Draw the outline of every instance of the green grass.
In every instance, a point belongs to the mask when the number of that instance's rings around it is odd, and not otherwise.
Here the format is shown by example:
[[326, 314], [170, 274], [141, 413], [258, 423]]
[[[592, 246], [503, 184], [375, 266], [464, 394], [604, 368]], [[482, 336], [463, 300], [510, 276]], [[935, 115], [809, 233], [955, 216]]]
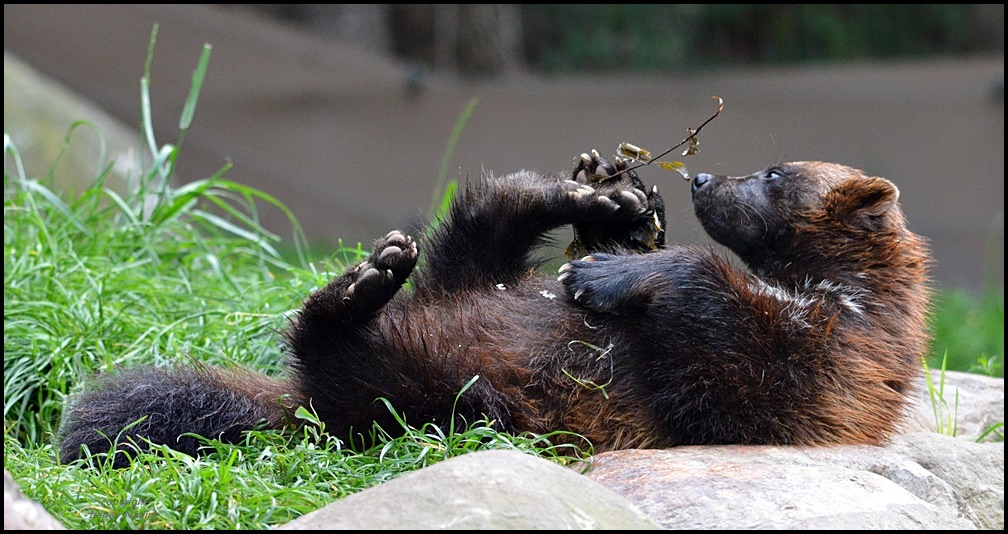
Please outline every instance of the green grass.
[[928, 363], [932, 368], [942, 367], [942, 362], [947, 359], [947, 369], [965, 371], [1004, 378], [1004, 297], [1003, 288], [999, 291], [990, 291], [980, 296], [963, 290], [950, 290], [939, 293], [934, 300], [934, 312], [931, 320], [932, 328], [935, 337]]
[[[321, 260], [322, 268], [286, 261], [273, 247], [278, 240], [255, 223], [253, 203], [267, 197], [217, 177], [176, 188], [161, 186], [154, 192], [142, 184], [136, 195], [121, 199], [102, 187], [101, 177], [78, 198], [64, 199], [41, 180], [28, 179], [18, 170], [8, 175], [5, 168], [4, 373], [5, 407], [4, 464], [25, 492], [69, 528], [93, 529], [184, 528], [265, 528], [288, 521], [346, 495], [451, 456], [488, 448], [519, 450], [567, 464], [583, 459], [588, 451], [551, 445], [550, 436], [513, 436], [494, 432], [485, 420], [464, 428], [412, 427], [400, 420], [406, 435], [394, 439], [377, 428], [378, 446], [354, 452], [327, 436], [322, 425], [307, 425], [296, 433], [254, 432], [239, 446], [207, 441], [213, 453], [198, 460], [164, 448], [142, 457], [128, 469], [76, 469], [58, 463], [52, 440], [65, 397], [88, 373], [121, 364], [183, 362], [188, 358], [220, 364], [242, 363], [264, 371], [277, 371], [281, 356], [277, 333], [303, 297], [343, 267], [343, 261]], [[17, 170], [17, 149], [8, 143], [4, 152]], [[233, 214], [225, 220], [205, 210], [211, 206]], [[359, 261], [360, 248], [343, 252], [344, 260]]]
[[4, 464], [24, 493], [44, 506], [51, 515], [70, 529], [262, 529], [282, 524], [350, 494], [445, 459], [477, 450], [502, 449], [524, 452], [568, 465], [585, 460], [586, 452], [567, 446], [552, 446], [548, 436], [514, 436], [493, 431], [485, 421], [478, 421], [466, 428], [445, 430], [429, 424], [416, 428], [410, 426], [402, 437], [393, 438], [380, 433], [377, 446], [361, 451], [344, 448], [317, 426], [307, 425], [297, 432], [249, 432], [244, 443], [233, 445], [211, 440], [204, 441], [212, 453], [197, 459], [163, 447], [139, 456], [128, 468], [112, 469], [104, 465], [93, 468], [68, 467], [57, 462], [51, 444], [23, 444], [5, 431]]
[[[464, 428], [414, 427], [400, 420], [405, 436], [394, 438], [376, 428], [377, 446], [356, 451], [329, 437], [322, 426], [312, 423], [295, 432], [250, 432], [244, 444], [205, 443], [214, 452], [198, 460], [163, 448], [140, 458], [128, 469], [78, 469], [59, 464], [52, 443], [65, 399], [86, 376], [121, 364], [186, 362], [189, 358], [213, 364], [242, 364], [266, 372], [277, 372], [282, 358], [278, 334], [302, 299], [363, 254], [361, 247], [341, 249], [320, 258], [309, 258], [297, 220], [290, 212], [291, 235], [283, 239], [260, 226], [257, 215], [263, 206], [287, 210], [269, 195], [225, 179], [226, 168], [208, 178], [180, 186], [169, 186], [210, 55], [207, 47], [196, 72], [175, 143], [163, 145], [154, 142], [145, 83], [143, 115], [149, 150], [131, 193], [120, 195], [104, 185], [112, 162], [102, 162], [90, 188], [72, 195], [54, 189], [52, 168], [28, 171], [22, 167], [17, 147], [4, 135], [4, 386], [5, 408], [4, 465], [28, 497], [37, 501], [67, 527], [76, 529], [203, 528], [264, 528], [283, 523], [344, 496], [449, 457], [488, 448], [517, 450], [569, 465], [583, 460], [592, 449], [553, 446], [551, 436], [511, 435], [495, 432], [487, 421], [476, 421]], [[942, 309], [936, 316], [937, 350], [961, 356], [960, 368], [967, 371], [982, 355], [997, 363], [1003, 356], [1003, 296], [992, 306], [980, 305], [951, 294], [941, 296]], [[73, 128], [94, 126], [82, 121]]]
[[[127, 363], [185, 363], [190, 359], [221, 365], [242, 364], [268, 373], [278, 371], [282, 361], [279, 333], [304, 297], [364, 255], [361, 247], [342, 248], [321, 258], [309, 258], [297, 219], [270, 195], [225, 179], [226, 167], [211, 177], [180, 186], [168, 185], [196, 105], [210, 49], [206, 47], [195, 74], [174, 144], [155, 143], [149, 108], [149, 70], [142, 83], [143, 126], [149, 154], [133, 168], [145, 168], [129, 194], [118, 194], [104, 185], [113, 165], [103, 161], [91, 186], [77, 195], [55, 190], [53, 168], [30, 175], [8, 135], [4, 144], [4, 384], [5, 412], [4, 465], [28, 497], [37, 501], [67, 527], [76, 529], [203, 528], [264, 528], [283, 523], [351, 493], [449, 457], [480, 449], [512, 449], [569, 464], [582, 461], [590, 451], [550, 443], [551, 436], [497, 434], [487, 421], [475, 421], [465, 428], [414, 427], [399, 419], [405, 434], [394, 439], [380, 428], [372, 429], [378, 444], [367, 450], [351, 450], [329, 436], [317, 421], [293, 432], [250, 432], [244, 444], [205, 443], [214, 452], [198, 460], [163, 448], [141, 457], [128, 469], [78, 469], [59, 464], [52, 444], [65, 399], [89, 374]], [[265, 206], [287, 212], [292, 234], [286, 239], [268, 232], [258, 221], [258, 212]], [[95, 128], [84, 120], [72, 128]]]

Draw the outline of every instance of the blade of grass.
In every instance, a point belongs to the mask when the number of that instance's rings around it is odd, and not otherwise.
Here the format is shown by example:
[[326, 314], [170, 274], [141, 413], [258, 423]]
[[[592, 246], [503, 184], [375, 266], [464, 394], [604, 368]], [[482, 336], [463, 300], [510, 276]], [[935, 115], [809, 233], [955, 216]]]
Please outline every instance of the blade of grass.
[[447, 181], [448, 167], [454, 154], [455, 148], [465, 126], [471, 118], [479, 99], [474, 97], [469, 100], [465, 108], [458, 118], [450, 135], [439, 168], [437, 182], [432, 194], [431, 204], [428, 213], [428, 219], [435, 228], [446, 209], [457, 188], [457, 180]]

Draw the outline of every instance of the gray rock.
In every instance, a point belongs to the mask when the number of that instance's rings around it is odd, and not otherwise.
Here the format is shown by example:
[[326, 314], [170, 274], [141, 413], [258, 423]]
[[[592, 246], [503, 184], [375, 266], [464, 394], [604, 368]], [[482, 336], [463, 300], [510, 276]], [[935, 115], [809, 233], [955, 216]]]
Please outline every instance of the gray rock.
[[279, 528], [286, 529], [521, 529], [658, 529], [658, 525], [648, 519], [624, 498], [595, 482], [549, 461], [514, 451], [481, 451], [453, 458], [346, 497], [320, 510], [305, 515]]
[[930, 476], [916, 481], [903, 479], [899, 473], [880, 473], [928, 502], [939, 504], [950, 489], [953, 500], [946, 505], [958, 507], [960, 516], [968, 519], [982, 529], [1004, 530], [1004, 442], [976, 442], [928, 433], [915, 433], [895, 437], [892, 446], [888, 448], [893, 460], [902, 459], [911, 465], [915, 465], [929, 472]]
[[514, 451], [481, 451], [450, 459], [344, 498], [320, 510], [305, 515], [279, 528], [286, 529], [618, 529], [658, 529], [658, 525], [648, 519], [624, 498], [593, 481], [549, 461]]
[[[930, 528], [1004, 529], [1004, 444], [989, 433], [982, 442], [975, 442], [991, 425], [1004, 420], [1004, 380], [966, 373], [945, 372], [944, 405], [937, 417], [924, 378], [906, 421], [888, 446], [782, 447], [726, 446], [682, 447], [665, 450], [619, 451], [597, 455], [588, 476], [619, 492], [666, 528]], [[938, 422], [955, 422], [955, 437], [937, 432]], [[932, 371], [933, 384], [940, 384], [941, 373]]]
[[5, 468], [4, 473], [4, 530], [62, 530], [66, 528], [51, 516], [42, 506], [24, 496], [19, 487], [14, 481], [11, 474]]
[[[143, 150], [139, 133], [123, 124], [93, 103], [40, 73], [5, 49], [4, 54], [4, 131], [17, 149], [28, 178], [43, 176], [52, 168], [55, 186], [59, 190], [83, 191], [95, 181], [106, 165], [114, 162], [103, 183], [121, 194], [136, 186], [137, 177], [143, 172], [140, 158]], [[53, 167], [58, 158], [59, 164]]]
[[848, 529], [909, 528], [948, 529], [1003, 528], [1004, 443], [975, 443], [930, 433], [896, 436], [891, 446], [780, 447], [772, 446], [702, 446], [655, 450], [629, 450], [598, 454], [587, 476], [620, 493], [668, 529], [742, 529], [765, 528], [785, 529], [836, 528]]
[[[955, 428], [955, 437], [970, 439], [976, 439], [995, 423], [1004, 423], [1004, 380], [966, 372], [945, 371], [944, 388], [939, 399], [936, 392], [936, 403], [932, 402], [925, 380], [922, 378], [908, 417], [900, 429], [900, 433], [908, 433], [924, 431], [937, 432], [939, 419], [944, 427]], [[941, 371], [931, 370], [933, 387], [937, 390], [942, 382]], [[939, 406], [937, 415], [935, 409], [935, 403]], [[987, 439], [994, 439], [994, 435], [989, 435]]]

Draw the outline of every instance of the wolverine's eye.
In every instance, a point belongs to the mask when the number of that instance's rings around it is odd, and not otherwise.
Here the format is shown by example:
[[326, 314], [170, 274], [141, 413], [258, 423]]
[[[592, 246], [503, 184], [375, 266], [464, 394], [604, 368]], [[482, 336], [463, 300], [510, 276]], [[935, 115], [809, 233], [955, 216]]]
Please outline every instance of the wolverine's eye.
[[783, 174], [780, 170], [775, 168], [771, 168], [766, 171], [766, 178], [771, 180], [775, 180], [783, 178]]

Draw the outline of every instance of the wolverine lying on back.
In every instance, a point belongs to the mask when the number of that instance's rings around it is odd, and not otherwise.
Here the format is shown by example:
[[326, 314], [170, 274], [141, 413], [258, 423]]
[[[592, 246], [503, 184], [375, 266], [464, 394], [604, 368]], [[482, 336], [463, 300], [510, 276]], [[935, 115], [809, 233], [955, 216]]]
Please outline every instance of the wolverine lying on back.
[[[648, 190], [622, 160], [612, 164], [594, 154], [579, 158], [572, 173], [552, 176], [523, 171], [499, 178], [488, 176], [456, 197], [446, 220], [422, 242], [396, 230], [377, 240], [369, 257], [308, 296], [286, 334], [288, 373], [278, 380], [244, 369], [136, 367], [97, 377], [68, 403], [60, 431], [61, 461], [111, 451], [117, 441], [115, 465], [127, 465], [130, 452], [149, 441], [196, 455], [200, 443], [188, 433], [235, 442], [249, 428], [284, 428], [298, 405], [314, 410], [332, 435], [359, 442], [376, 422], [391, 433], [399, 427], [378, 397], [383, 397], [412, 424], [445, 423], [453, 414], [468, 423], [487, 417], [500, 431], [543, 433], [564, 430], [586, 437], [597, 451], [690, 444], [772, 444], [883, 443], [903, 414], [927, 346], [928, 252], [922, 239], [907, 230], [893, 183], [835, 163], [791, 162], [738, 178], [700, 174], [691, 181], [695, 213], [709, 235], [738, 255], [749, 269], [741, 269], [706, 245], [664, 245], [664, 212], [657, 189]], [[534, 256], [548, 231], [570, 224], [589, 256], [562, 266], [558, 277], [539, 272]], [[457, 399], [459, 391], [475, 376], [480, 377]], [[585, 383], [608, 384], [604, 392]]]

